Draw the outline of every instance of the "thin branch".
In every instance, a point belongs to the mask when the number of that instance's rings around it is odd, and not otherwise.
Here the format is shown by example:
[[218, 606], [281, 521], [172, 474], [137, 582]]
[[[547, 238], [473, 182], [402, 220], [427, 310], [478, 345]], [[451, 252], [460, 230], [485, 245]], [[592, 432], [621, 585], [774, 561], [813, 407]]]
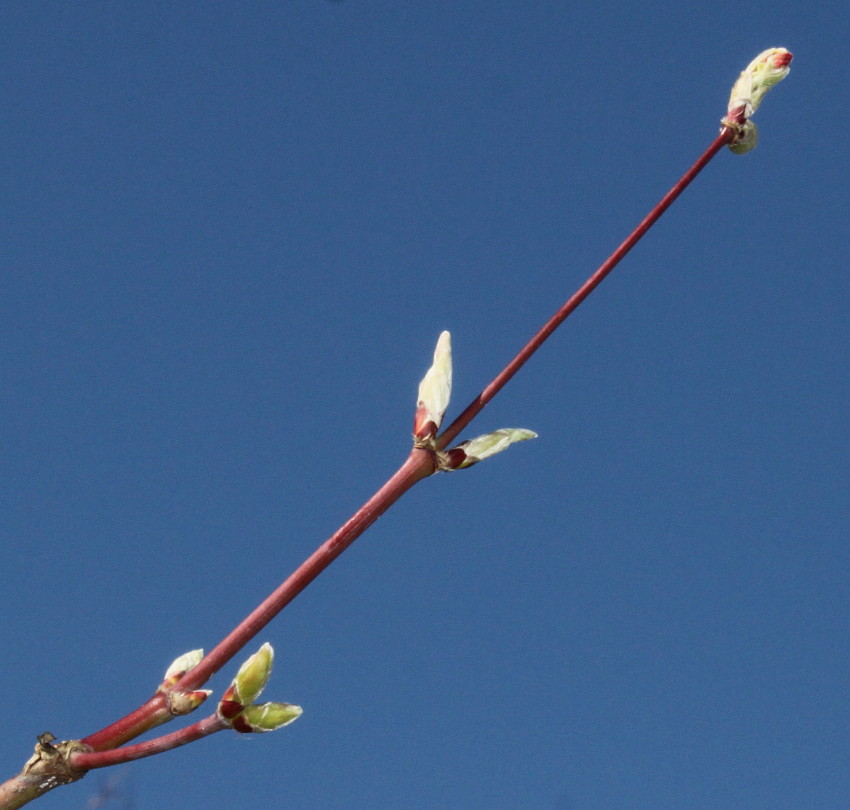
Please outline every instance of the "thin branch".
[[70, 761], [73, 767], [84, 771], [128, 762], [168, 751], [203, 738], [229, 727], [228, 723], [215, 714], [179, 730], [147, 741], [110, 750], [91, 752], [79, 751], [71, 754]]
[[[306, 587], [412, 486], [435, 471], [436, 465], [432, 452], [416, 447], [399, 470], [334, 534], [327, 540], [198, 664], [183, 677], [174, 689], [189, 690], [198, 688], [226, 664]], [[627, 238], [446, 430], [439, 438], [439, 447], [444, 448], [486, 406], [540, 346], [587, 297], [660, 217], [720, 149], [732, 139], [735, 130], [725, 126], [704, 153], [648, 214]], [[135, 736], [134, 728], [145, 730], [151, 726], [143, 708], [81, 741], [96, 750], [106, 750]], [[164, 703], [160, 694], [147, 703], [149, 710], [161, 712]]]
[[[766, 90], [786, 75], [792, 56], [784, 49], [771, 49], [760, 54], [742, 73], [734, 87], [721, 132], [693, 165], [614, 252], [565, 303], [438, 439], [423, 444], [420, 435], [408, 457], [388, 481], [334, 534], [205, 657], [166, 692], [185, 693], [198, 688], [227, 663], [287, 605], [411, 487], [440, 468], [440, 452], [467, 426], [529, 359], [540, 346], [588, 296], [650, 228], [725, 144], [742, 153], [754, 147], [758, 132], [748, 118], [757, 107]], [[0, 785], [0, 810], [20, 807], [54, 787], [80, 779], [87, 770], [156, 754], [219, 731], [227, 724], [217, 714], [168, 735], [134, 745], [118, 746], [171, 718], [168, 694], [160, 690], [138, 709], [118, 721], [80, 741], [67, 741], [52, 745], [53, 735], [46, 733], [40, 737], [34, 753], [20, 774]]]
[[147, 701], [131, 713], [98, 732], [83, 739], [82, 742], [94, 751], [99, 751], [111, 749], [139, 736], [149, 730], [170, 720], [173, 716], [167, 708], [167, 696], [161, 692], [157, 692]]
[[[396, 473], [333, 535], [327, 540], [225, 638], [175, 685], [174, 690], [189, 691], [202, 685], [229, 661], [320, 573], [415, 483], [434, 472], [435, 466], [431, 453], [415, 448]], [[108, 749], [129, 739], [151, 727], [143, 706], [130, 715], [83, 739], [83, 743], [98, 751]], [[164, 695], [156, 695], [144, 705], [161, 715], [165, 700]]]
[[722, 147], [729, 143], [735, 131], [728, 127], [723, 127], [720, 133], [704, 153], [659, 202], [605, 262], [600, 266], [544, 325], [515, 357], [451, 424], [439, 437], [439, 448], [445, 448], [484, 408], [574, 310], [580, 305], [652, 226]]

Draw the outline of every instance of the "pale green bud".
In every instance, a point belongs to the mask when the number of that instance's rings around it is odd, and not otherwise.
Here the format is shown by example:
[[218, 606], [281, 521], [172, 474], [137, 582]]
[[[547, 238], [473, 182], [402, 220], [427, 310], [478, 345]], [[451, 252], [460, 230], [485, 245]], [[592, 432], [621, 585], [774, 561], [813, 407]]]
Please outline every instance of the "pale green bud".
[[737, 132], [735, 140], [727, 146], [734, 154], [744, 154], [750, 151], [756, 147], [758, 140], [758, 129], [756, 125], [753, 121], [748, 120], [744, 124], [737, 128]]
[[730, 114], [739, 107], [744, 107], [744, 117], [749, 118], [758, 108], [766, 92], [789, 74], [792, 55], [786, 48], [772, 48], [764, 51], [755, 58], [740, 75], [731, 91], [728, 108]]
[[538, 437], [535, 432], [524, 429], [501, 429], [464, 442], [440, 455], [443, 461], [441, 468], [445, 470], [463, 469], [481, 461], [505, 450], [513, 443], [532, 439]]
[[242, 733], [249, 733], [253, 732], [260, 733], [273, 731], [289, 724], [301, 716], [303, 709], [299, 706], [286, 703], [266, 703], [264, 704], [253, 704], [247, 707], [233, 722], [233, 728]]
[[272, 646], [268, 643], [264, 643], [259, 650], [245, 661], [240, 668], [231, 685], [234, 699], [244, 706], [253, 702], [262, 692], [269, 680], [271, 673], [274, 655]]
[[414, 437], [417, 442], [429, 442], [437, 433], [450, 400], [452, 381], [451, 337], [449, 331], [443, 331], [438, 340], [432, 364], [419, 385], [417, 407], [414, 423]]
[[204, 654], [203, 649], [197, 649], [188, 652], [175, 659], [166, 671], [163, 681], [159, 688], [159, 691], [164, 691], [175, 684], [189, 671], [199, 664], [202, 659]]

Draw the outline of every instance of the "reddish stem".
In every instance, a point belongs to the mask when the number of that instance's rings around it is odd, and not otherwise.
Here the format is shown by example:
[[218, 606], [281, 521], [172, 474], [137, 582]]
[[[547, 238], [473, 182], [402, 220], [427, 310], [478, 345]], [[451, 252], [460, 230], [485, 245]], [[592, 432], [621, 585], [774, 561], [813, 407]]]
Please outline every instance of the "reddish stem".
[[80, 741], [96, 751], [101, 751], [114, 748], [171, 719], [172, 715], [168, 712], [166, 697], [163, 693], [157, 693], [134, 711], [102, 730]]
[[394, 503], [417, 482], [433, 473], [436, 468], [431, 453], [415, 448], [394, 475], [341, 527], [311, 555], [273, 592], [203, 659], [198, 666], [188, 672], [175, 688], [186, 691], [198, 688], [231, 659], [290, 602], [362, 534]]
[[[433, 452], [416, 447], [397, 471], [339, 530], [326, 541], [201, 661], [199, 665], [188, 672], [174, 688], [185, 691], [197, 689], [228, 662], [288, 604], [381, 515], [418, 481], [432, 474], [436, 469]], [[732, 140], [736, 129], [725, 125], [705, 152], [650, 212], [629, 236], [550, 319], [516, 356], [443, 433], [438, 440], [439, 448], [445, 448], [480, 412], [554, 331], [587, 297], [659, 218], [721, 148]], [[168, 718], [162, 714], [165, 703], [162, 695], [155, 695], [148, 703], [126, 717], [81, 741], [98, 752], [119, 745]]]
[[174, 732], [136, 744], [115, 749], [96, 752], [78, 752], [71, 754], [70, 759], [72, 766], [82, 771], [124, 763], [167, 751], [197, 740], [228, 727], [228, 724], [216, 715], [212, 715], [204, 719]]
[[[399, 469], [359, 510], [309, 557], [194, 668], [188, 672], [174, 688], [181, 691], [189, 691], [202, 685], [229, 661], [291, 601], [382, 514], [418, 481], [436, 470], [432, 455], [426, 450], [414, 449]], [[115, 747], [169, 718], [161, 716], [165, 706], [164, 696], [158, 693], [139, 709], [81, 741], [96, 751], [100, 751]], [[149, 714], [157, 712], [157, 719], [152, 723]]]
[[705, 152], [659, 202], [624, 241], [544, 325], [511, 361], [439, 437], [439, 448], [445, 448], [474, 419], [558, 327], [589, 295], [652, 226], [720, 149], [732, 139], [735, 131], [728, 127], [724, 127]]

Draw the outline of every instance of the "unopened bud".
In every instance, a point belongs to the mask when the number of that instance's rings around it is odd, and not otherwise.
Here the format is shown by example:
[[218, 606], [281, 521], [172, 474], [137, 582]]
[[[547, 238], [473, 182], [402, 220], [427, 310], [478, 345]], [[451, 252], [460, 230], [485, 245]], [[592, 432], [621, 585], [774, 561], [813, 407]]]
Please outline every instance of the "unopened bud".
[[213, 692], [205, 689], [186, 692], [178, 691], [171, 691], [167, 693], [167, 700], [170, 713], [175, 716], [182, 716], [190, 713], [200, 706]]
[[441, 454], [443, 462], [440, 469], [449, 470], [462, 469], [468, 467], [505, 450], [513, 443], [538, 437], [535, 432], [524, 429], [501, 429], [463, 442], [457, 446]]
[[414, 422], [414, 437], [417, 442], [428, 442], [434, 438], [440, 426], [450, 399], [452, 383], [451, 337], [449, 331], [443, 331], [438, 340], [432, 364], [419, 385], [417, 407]]
[[289, 724], [298, 718], [304, 712], [300, 706], [286, 703], [267, 703], [263, 704], [253, 704], [249, 706], [233, 721], [232, 726], [235, 730], [241, 733], [260, 733], [272, 731]]
[[744, 108], [744, 118], [750, 118], [758, 108], [766, 92], [772, 87], [788, 75], [793, 56], [786, 48], [772, 48], [764, 51], [755, 58], [740, 75], [731, 91], [728, 108], [729, 116], [742, 107]]
[[164, 678], [157, 691], [165, 691], [176, 683], [189, 671], [199, 664], [202, 659], [204, 654], [203, 649], [198, 649], [187, 652], [175, 659], [166, 671]]
[[750, 151], [756, 147], [758, 140], [758, 129], [756, 125], [753, 121], [747, 120], [744, 124], [738, 127], [734, 140], [728, 144], [728, 148], [735, 154], [744, 154]]
[[274, 655], [272, 646], [268, 643], [264, 643], [259, 650], [245, 661], [240, 668], [231, 684], [225, 691], [219, 704], [219, 713], [228, 720], [242, 711], [236, 707], [245, 707], [252, 703], [260, 695], [270, 678]]

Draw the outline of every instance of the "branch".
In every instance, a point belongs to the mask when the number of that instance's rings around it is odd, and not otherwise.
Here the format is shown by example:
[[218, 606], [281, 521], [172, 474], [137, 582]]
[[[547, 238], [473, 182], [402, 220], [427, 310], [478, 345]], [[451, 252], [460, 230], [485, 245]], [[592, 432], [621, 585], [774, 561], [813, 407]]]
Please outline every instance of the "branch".
[[207, 698], [208, 690], [197, 690], [239, 652], [305, 588], [410, 488], [436, 471], [462, 469], [504, 449], [513, 442], [535, 437], [530, 430], [502, 429], [446, 449], [562, 323], [579, 306], [644, 235], [725, 144], [738, 155], [755, 147], [758, 132], [750, 119], [767, 90], [787, 74], [792, 57], [785, 49], [768, 49], [751, 62], [734, 85], [720, 132], [701, 156], [601, 266], [577, 290], [442, 434], [438, 433], [451, 391], [451, 347], [448, 332], [441, 334], [432, 366], [421, 383], [414, 423], [414, 447], [402, 465], [374, 495], [205, 657], [197, 650], [180, 657], [171, 666], [156, 693], [132, 713], [81, 740], [51, 744], [55, 738], [49, 732], [40, 736], [33, 756], [19, 774], [0, 786], [0, 810], [16, 809], [59, 785], [78, 780], [90, 769], [124, 762], [172, 749], [230, 726], [243, 733], [268, 731], [289, 723], [302, 713], [300, 707], [279, 703], [255, 704], [255, 700], [270, 676], [273, 652], [267, 644], [244, 664], [219, 703], [217, 713], [182, 730], [136, 745], [120, 747], [128, 741], [176, 716], [189, 713]]
[[[709, 147], [612, 254], [581, 286], [508, 364], [433, 443], [416, 446], [402, 465], [374, 495], [208, 654], [175, 685], [174, 689], [185, 690], [197, 689], [224, 666], [302, 591], [410, 488], [443, 467], [438, 455], [484, 408], [573, 311], [581, 304], [660, 217], [724, 145], [734, 141], [735, 129], [725, 124]], [[81, 740], [96, 751], [113, 748], [169, 719], [164, 694], [155, 696], [128, 716]]]

